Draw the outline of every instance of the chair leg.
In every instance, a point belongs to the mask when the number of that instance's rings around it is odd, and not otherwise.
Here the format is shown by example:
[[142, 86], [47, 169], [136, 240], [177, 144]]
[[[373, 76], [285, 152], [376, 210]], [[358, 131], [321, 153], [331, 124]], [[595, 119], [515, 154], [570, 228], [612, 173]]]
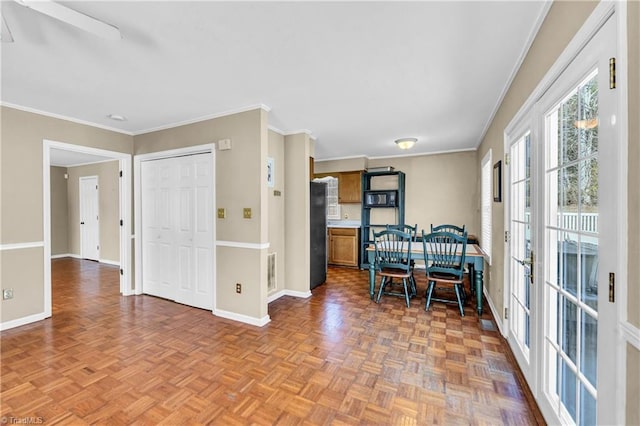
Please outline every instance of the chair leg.
[[460, 292], [461, 292], [460, 288], [461, 284], [454, 284], [454, 288], [456, 295], [458, 303], [459, 310], [462, 317], [464, 317], [464, 312], [462, 303], [461, 299], [461, 295]]
[[432, 295], [435, 285], [435, 281], [430, 281], [428, 282], [427, 293], [427, 298], [425, 308], [428, 312], [430, 304]]
[[[410, 307], [410, 298], [408, 289], [407, 284], [407, 280], [408, 279], [404, 278], [402, 279], [403, 283], [404, 290], [406, 303], [408, 308]], [[410, 282], [410, 277], [409, 280]]]
[[410, 278], [411, 288], [411, 297], [415, 297], [417, 294], [417, 288], [415, 278], [412, 270]]
[[381, 280], [379, 289], [378, 294], [376, 299], [376, 303], [379, 303], [379, 301], [381, 297], [381, 295], [386, 284], [386, 277], [382, 277]]

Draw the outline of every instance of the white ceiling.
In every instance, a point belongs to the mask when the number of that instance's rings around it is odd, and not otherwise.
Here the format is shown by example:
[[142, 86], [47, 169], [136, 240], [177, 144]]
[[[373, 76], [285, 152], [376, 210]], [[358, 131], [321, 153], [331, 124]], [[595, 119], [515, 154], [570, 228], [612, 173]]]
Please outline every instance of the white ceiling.
[[[542, 1], [316, 2], [107, 2], [79, 1], [60, 3], [120, 28], [123, 38], [117, 41], [108, 41], [9, 1], [2, 1], [2, 11], [15, 41], [2, 44], [2, 104], [62, 116], [134, 134], [260, 105], [270, 106], [269, 124], [286, 133], [308, 129], [316, 139], [316, 160], [365, 155], [371, 157], [476, 149], [509, 83], [549, 6]], [[399, 137], [418, 137], [418, 144], [410, 151], [400, 151], [392, 142]], [[117, 122], [106, 117], [112, 113], [126, 116], [129, 121]]]

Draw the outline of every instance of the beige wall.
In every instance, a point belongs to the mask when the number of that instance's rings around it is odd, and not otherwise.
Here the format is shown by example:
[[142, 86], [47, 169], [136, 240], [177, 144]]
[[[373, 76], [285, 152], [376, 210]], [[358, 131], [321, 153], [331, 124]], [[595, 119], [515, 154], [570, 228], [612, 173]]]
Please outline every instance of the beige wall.
[[334, 160], [314, 161], [314, 173], [326, 173], [347, 171], [364, 170], [368, 167], [368, 158], [364, 157], [358, 157], [354, 158]]
[[309, 215], [310, 211], [309, 182], [309, 160], [311, 145], [308, 134], [285, 135], [285, 200], [285, 212], [287, 227], [285, 238], [286, 261], [285, 274], [286, 288], [298, 292], [309, 292], [310, 288], [310, 228]]
[[[629, 144], [628, 149], [628, 236], [628, 296], [627, 303], [628, 321], [636, 327], [640, 327], [640, 274], [640, 242], [640, 103], [640, 2], [636, 1], [627, 2], [628, 12], [628, 58], [629, 62], [628, 75], [629, 82], [628, 97]], [[640, 351], [628, 343], [627, 348], [626, 420], [628, 425], [640, 425], [640, 359]]]
[[119, 222], [120, 218], [119, 207], [119, 160], [67, 168], [69, 176], [68, 183], [68, 246], [70, 254], [80, 255], [80, 214], [79, 183], [80, 177], [93, 176], [98, 176], [99, 194], [99, 230], [100, 260], [119, 263], [120, 257], [120, 229]]
[[[419, 230], [423, 229], [428, 230], [431, 223], [436, 224], [445, 223], [466, 224], [469, 232], [477, 234], [479, 231], [476, 178], [478, 171], [476, 161], [476, 153], [471, 151], [445, 154], [368, 159], [364, 162], [360, 159], [333, 160], [316, 162], [314, 168], [319, 173], [326, 173], [363, 169], [354, 167], [373, 167], [392, 166], [397, 171], [405, 172], [405, 223], [417, 224]], [[372, 213], [371, 221], [377, 223], [386, 223], [395, 222], [395, 215], [392, 210], [378, 209]], [[350, 220], [360, 220], [361, 206], [356, 204], [341, 204], [341, 213], [344, 220], [346, 214]], [[381, 177], [372, 181], [372, 189], [394, 189], [398, 186], [395, 177]]]
[[[226, 219], [216, 219], [216, 240], [236, 243], [261, 244], [268, 242], [268, 220], [266, 170], [266, 159], [268, 147], [267, 112], [260, 108], [249, 111], [168, 129], [135, 136], [134, 141], [135, 154], [141, 154], [212, 143], [222, 139], [231, 139], [233, 147], [229, 150], [217, 150], [215, 154], [216, 182], [216, 208], [226, 208]], [[216, 309], [260, 319], [267, 315], [266, 260], [267, 249], [230, 247], [218, 245], [216, 249], [217, 258], [216, 273]], [[252, 208], [252, 219], [243, 219], [243, 208]], [[235, 293], [236, 282], [242, 284], [242, 294]]]
[[[504, 130], [579, 29], [596, 6], [597, 2], [561, 2], [553, 3], [523, 63], [506, 94], [476, 154], [476, 193], [479, 193], [480, 166], [483, 157], [491, 148], [493, 163], [504, 157], [503, 136]], [[504, 312], [503, 299], [504, 273], [504, 203], [492, 203], [492, 264], [489, 271], [484, 274], [485, 287], [489, 294], [498, 313]], [[476, 198], [476, 210], [479, 205], [479, 198]]]
[[628, 112], [629, 124], [628, 171], [628, 227], [629, 235], [628, 242], [629, 246], [628, 259], [628, 321], [640, 329], [640, 276], [640, 262], [634, 260], [640, 259], [640, 208], [640, 76], [640, 1], [627, 2], [628, 12], [628, 52], [629, 66], [628, 73], [629, 83], [628, 100], [629, 108]]
[[627, 344], [627, 352], [626, 356], [627, 360], [627, 371], [626, 398], [627, 403], [626, 406], [626, 425], [640, 425], [640, 350], [634, 347], [630, 344]]
[[449, 223], [466, 225], [469, 233], [477, 234], [479, 230], [477, 203], [477, 187], [475, 183], [478, 172], [475, 152], [462, 152], [458, 153], [418, 156], [396, 157], [381, 159], [369, 159], [369, 167], [392, 166], [397, 171], [405, 172], [405, 222], [409, 224], [417, 224], [419, 230], [424, 229], [428, 231], [430, 224]]
[[[269, 145], [268, 156], [274, 159], [274, 188], [268, 188], [268, 192], [267, 196], [269, 205], [268, 209], [269, 221], [268, 231], [269, 253], [276, 253], [276, 287], [273, 293], [281, 291], [285, 288], [285, 222], [285, 168], [284, 136], [273, 131], [269, 131]], [[279, 191], [281, 195], [275, 195], [274, 191]]]
[[64, 177], [68, 170], [64, 167], [51, 166], [50, 171], [50, 186], [51, 218], [51, 255], [69, 254], [68, 235], [68, 210], [67, 187], [67, 179]]
[[[43, 230], [43, 139], [127, 153], [132, 153], [133, 137], [123, 134], [19, 110], [2, 106], [0, 110], [0, 151], [2, 155], [0, 159], [0, 192], [2, 199], [0, 205], [0, 244], [14, 244], [44, 241]], [[42, 248], [30, 249], [8, 250], [2, 251], [2, 286], [11, 285], [14, 289], [14, 298], [9, 301], [2, 301], [2, 311], [0, 319], [3, 323], [30, 315], [43, 313], [44, 288], [43, 283], [44, 270]]]

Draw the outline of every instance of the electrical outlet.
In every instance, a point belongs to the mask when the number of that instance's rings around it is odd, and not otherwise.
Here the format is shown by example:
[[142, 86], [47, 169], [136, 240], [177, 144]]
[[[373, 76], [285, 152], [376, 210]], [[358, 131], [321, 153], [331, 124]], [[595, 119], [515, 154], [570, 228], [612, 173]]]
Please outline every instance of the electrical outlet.
[[225, 208], [218, 208], [217, 211], [217, 217], [220, 219], [224, 219], [226, 216], [226, 212]]
[[243, 217], [246, 219], [250, 219], [252, 216], [252, 212], [251, 208], [243, 208]]
[[242, 287], [241, 283], [236, 283], [236, 293], [240, 294], [242, 291]]
[[14, 291], [11, 287], [10, 289], [3, 289], [3, 300], [13, 299], [14, 295]]

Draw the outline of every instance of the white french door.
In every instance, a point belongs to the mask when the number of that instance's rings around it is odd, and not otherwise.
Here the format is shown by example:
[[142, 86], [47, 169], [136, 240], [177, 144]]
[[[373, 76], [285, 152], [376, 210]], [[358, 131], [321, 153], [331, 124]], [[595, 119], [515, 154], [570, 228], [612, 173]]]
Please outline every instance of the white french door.
[[99, 246], [100, 242], [99, 233], [99, 201], [98, 176], [89, 176], [87, 177], [80, 177], [79, 181], [80, 229], [80, 256], [85, 259], [99, 261]]
[[536, 331], [532, 326], [532, 311], [535, 311], [535, 302], [532, 298], [532, 292], [534, 281], [535, 246], [532, 237], [532, 226], [536, 217], [531, 208], [535, 201], [532, 186], [531, 161], [532, 157], [531, 130], [526, 126], [509, 145], [508, 150], [509, 164], [507, 173], [505, 173], [507, 193], [506, 199], [510, 205], [507, 214], [509, 239], [508, 237], [507, 264], [509, 272], [508, 308], [509, 332], [508, 338], [513, 351], [525, 376], [530, 383], [536, 380], [532, 370], [535, 354], [531, 350], [531, 343]]
[[588, 425], [616, 423], [616, 367], [617, 340], [616, 335], [616, 305], [609, 300], [609, 274], [616, 274], [618, 266], [618, 185], [616, 167], [618, 144], [616, 126], [617, 90], [610, 88], [609, 62], [616, 56], [616, 19], [610, 16], [594, 36], [540, 98], [519, 126], [514, 126], [506, 137], [510, 161], [505, 188], [508, 202], [506, 226], [511, 236], [505, 253], [509, 279], [506, 305], [509, 309], [508, 341], [547, 421], [551, 423]]

